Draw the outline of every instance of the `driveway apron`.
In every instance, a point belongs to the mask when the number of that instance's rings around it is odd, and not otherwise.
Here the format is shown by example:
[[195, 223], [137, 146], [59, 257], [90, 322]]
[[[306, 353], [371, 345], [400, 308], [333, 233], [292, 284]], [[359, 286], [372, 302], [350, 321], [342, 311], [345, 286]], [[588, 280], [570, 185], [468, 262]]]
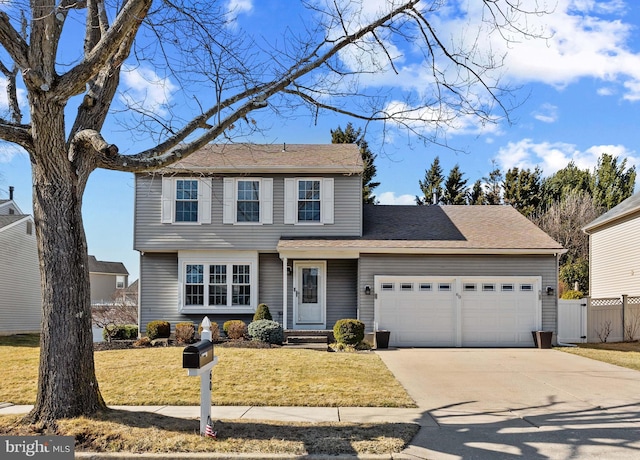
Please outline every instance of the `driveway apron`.
[[640, 459], [640, 372], [553, 350], [527, 349], [389, 349], [376, 352], [416, 402], [422, 413], [420, 431], [402, 455], [407, 458], [453, 459]]

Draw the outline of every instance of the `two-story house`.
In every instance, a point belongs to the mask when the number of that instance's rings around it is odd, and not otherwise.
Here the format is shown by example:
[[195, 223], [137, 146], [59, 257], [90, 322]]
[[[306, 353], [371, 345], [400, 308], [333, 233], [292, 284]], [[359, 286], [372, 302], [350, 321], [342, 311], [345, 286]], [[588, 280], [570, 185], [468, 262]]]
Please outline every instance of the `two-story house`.
[[39, 332], [41, 320], [41, 286], [37, 246], [33, 216], [24, 214], [13, 200], [14, 188], [9, 186], [9, 199], [0, 199], [0, 335]]
[[124, 264], [120, 262], [104, 261], [98, 261], [94, 255], [88, 255], [91, 294], [91, 305], [108, 305], [117, 302], [123, 301], [124, 290], [128, 287], [128, 278], [129, 274]]
[[140, 252], [140, 330], [151, 320], [200, 321], [204, 315], [220, 323], [229, 319], [250, 320], [258, 304], [267, 303], [274, 318], [287, 329], [330, 329], [340, 318], [360, 318], [369, 330], [390, 329], [392, 346], [533, 346], [531, 330], [557, 330], [557, 258], [563, 248], [514, 209], [507, 206], [395, 206], [363, 205], [361, 196], [363, 163], [357, 146], [345, 144], [311, 145], [211, 145], [160, 172], [136, 174], [134, 248]]

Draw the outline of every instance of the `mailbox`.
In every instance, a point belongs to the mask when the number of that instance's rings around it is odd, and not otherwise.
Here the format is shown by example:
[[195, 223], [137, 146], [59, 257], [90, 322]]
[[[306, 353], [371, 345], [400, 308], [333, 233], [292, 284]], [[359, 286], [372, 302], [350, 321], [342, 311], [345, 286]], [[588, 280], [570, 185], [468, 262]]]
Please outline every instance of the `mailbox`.
[[208, 340], [202, 340], [198, 342], [188, 346], [183, 351], [183, 368], [190, 369], [199, 369], [212, 362], [214, 358], [214, 351], [213, 342]]

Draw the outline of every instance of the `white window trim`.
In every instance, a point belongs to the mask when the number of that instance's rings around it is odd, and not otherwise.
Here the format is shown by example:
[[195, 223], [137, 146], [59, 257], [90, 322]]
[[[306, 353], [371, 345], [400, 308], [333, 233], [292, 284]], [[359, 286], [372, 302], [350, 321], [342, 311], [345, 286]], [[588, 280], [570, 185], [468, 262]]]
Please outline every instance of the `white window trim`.
[[[334, 178], [310, 177], [303, 177], [299, 178], [284, 178], [285, 192], [285, 211], [284, 224], [297, 225], [328, 225], [334, 223]], [[300, 181], [320, 181], [320, 222], [298, 221], [298, 185]]]
[[[231, 251], [227, 252], [215, 251], [178, 251], [178, 312], [186, 314], [211, 313], [248, 314], [255, 313], [258, 302], [258, 253], [254, 251]], [[227, 264], [234, 265], [250, 265], [250, 283], [251, 289], [249, 306], [193, 306], [184, 304], [186, 264], [201, 264], [205, 266]], [[204, 301], [208, 303], [208, 269], [205, 269], [204, 290]]]
[[[238, 178], [223, 178], [223, 224], [246, 225], [260, 225], [273, 224], [273, 178], [247, 177], [242, 177]], [[239, 181], [260, 181], [259, 195], [260, 209], [260, 220], [257, 222], [237, 222], [237, 207], [238, 185]]]
[[[161, 223], [180, 225], [198, 225], [211, 223], [211, 179], [198, 177], [168, 177], [162, 176], [161, 206]], [[175, 222], [175, 209], [176, 195], [175, 197], [176, 183], [179, 180], [194, 180], [198, 181], [198, 222]]]

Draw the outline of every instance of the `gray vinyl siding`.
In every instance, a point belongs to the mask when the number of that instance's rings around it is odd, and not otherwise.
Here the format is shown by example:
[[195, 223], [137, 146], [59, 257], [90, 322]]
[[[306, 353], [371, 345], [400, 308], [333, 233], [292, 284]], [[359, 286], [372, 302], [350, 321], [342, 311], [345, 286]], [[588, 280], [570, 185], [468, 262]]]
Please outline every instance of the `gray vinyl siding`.
[[41, 324], [41, 286], [35, 229], [31, 220], [29, 221], [32, 227], [32, 235], [27, 235], [27, 220], [17, 223], [0, 231], [0, 334], [6, 334], [32, 332], [39, 332]]
[[223, 177], [216, 177], [212, 179], [211, 224], [161, 224], [161, 204], [162, 182], [161, 175], [136, 175], [134, 238], [134, 248], [141, 251], [161, 251], [185, 249], [193, 250], [202, 249], [246, 249], [264, 251], [274, 251], [281, 236], [294, 237], [350, 236], [360, 236], [362, 217], [361, 194], [361, 180], [359, 175], [346, 176], [342, 175], [324, 175], [334, 178], [334, 224], [324, 225], [284, 225], [284, 177], [320, 177], [316, 175], [293, 174], [268, 176], [273, 178], [273, 224], [261, 225], [242, 225], [223, 224]]
[[357, 267], [358, 261], [354, 259], [337, 260], [329, 259], [327, 265], [327, 301], [326, 324], [327, 329], [332, 329], [337, 320], [348, 318], [357, 318]]
[[116, 290], [117, 276], [124, 276], [124, 286], [127, 286], [127, 275], [120, 275], [100, 273], [90, 273], [91, 293], [91, 303], [96, 304], [113, 302]]
[[618, 297], [623, 294], [632, 295], [640, 295], [640, 216], [635, 216], [617, 221], [605, 228], [599, 229], [590, 235], [590, 296], [594, 298], [609, 297]]
[[[240, 319], [248, 323], [253, 319], [253, 314], [221, 314], [217, 313], [205, 314], [182, 314], [178, 312], [178, 255], [174, 253], [146, 253], [141, 257], [140, 272], [140, 330], [142, 334], [146, 334], [146, 326], [150, 321], [157, 320], [170, 321], [173, 330], [177, 322], [190, 321], [199, 324], [205, 315], [213, 322], [217, 322], [221, 331], [224, 322], [231, 319]], [[259, 302], [268, 305], [274, 320], [282, 322], [282, 264], [277, 254], [259, 254]]]
[[[374, 290], [374, 275], [389, 276], [542, 276], [542, 290], [551, 285], [557, 294], [557, 262], [555, 256], [507, 256], [493, 255], [489, 256], [461, 255], [423, 256], [405, 255], [362, 255], [360, 261], [360, 274], [358, 292], [364, 292], [364, 288], [367, 284]], [[544, 330], [556, 331], [557, 317], [557, 296], [542, 295], [542, 326]], [[360, 318], [365, 324], [367, 331], [373, 330], [374, 314], [374, 301], [375, 291], [370, 295], [360, 295]]]
[[273, 319], [281, 324], [283, 320], [283, 307], [282, 262], [277, 254], [259, 254], [259, 280], [258, 303], [265, 303], [268, 307]]

